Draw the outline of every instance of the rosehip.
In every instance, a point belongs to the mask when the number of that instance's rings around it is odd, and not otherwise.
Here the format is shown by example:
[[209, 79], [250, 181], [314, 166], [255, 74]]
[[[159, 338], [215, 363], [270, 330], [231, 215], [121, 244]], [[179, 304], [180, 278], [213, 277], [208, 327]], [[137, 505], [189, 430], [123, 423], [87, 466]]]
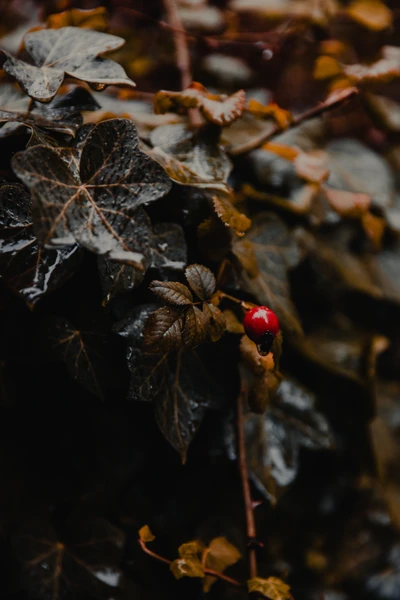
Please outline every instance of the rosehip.
[[244, 319], [243, 323], [246, 334], [252, 341], [256, 343], [259, 353], [265, 356], [271, 351], [272, 345], [278, 333], [280, 328], [278, 319], [275, 313], [269, 308], [265, 306], [257, 306], [247, 312]]

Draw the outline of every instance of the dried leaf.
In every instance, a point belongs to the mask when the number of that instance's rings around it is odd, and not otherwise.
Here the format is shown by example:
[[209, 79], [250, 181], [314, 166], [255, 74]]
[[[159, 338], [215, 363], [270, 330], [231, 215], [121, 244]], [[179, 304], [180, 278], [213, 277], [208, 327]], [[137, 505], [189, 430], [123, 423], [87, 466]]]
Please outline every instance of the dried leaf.
[[249, 593], [256, 592], [271, 600], [291, 600], [290, 587], [277, 577], [270, 577], [266, 579], [255, 577], [247, 581]]
[[208, 335], [213, 343], [219, 340], [225, 332], [226, 328], [226, 322], [224, 313], [221, 312], [219, 308], [215, 306], [211, 303], [203, 303], [203, 311], [207, 324], [207, 329]]
[[251, 227], [251, 220], [244, 214], [239, 212], [229, 199], [226, 197], [221, 195], [219, 196], [213, 196], [213, 204], [215, 211], [218, 216], [226, 226], [233, 229], [238, 236], [243, 236], [245, 232]]
[[13, 156], [13, 169], [31, 190], [34, 204], [34, 219], [38, 237], [45, 246], [62, 246], [76, 242], [95, 253], [142, 268], [145, 261], [144, 254], [136, 249], [136, 240], [131, 236], [135, 228], [135, 216], [132, 212], [140, 205], [157, 200], [169, 191], [171, 183], [161, 168], [147, 156], [139, 150], [136, 129], [130, 121], [123, 119], [116, 119], [101, 123], [93, 128], [83, 145], [80, 160], [80, 177], [65, 162], [56, 149], [44, 146], [34, 146]]
[[207, 90], [201, 84], [194, 82], [190, 87], [180, 92], [173, 92], [161, 90], [155, 95], [154, 102], [154, 109], [156, 113], [176, 112], [185, 111], [191, 108], [199, 108], [202, 112], [205, 118], [210, 122], [220, 126], [225, 126], [230, 124], [241, 116], [245, 107], [246, 97], [244, 90], [240, 90], [229, 97], [222, 95], [214, 95], [208, 94]]
[[235, 334], [244, 334], [244, 328], [242, 322], [240, 322], [233, 311], [229, 309], [223, 311], [225, 319], [227, 332]]
[[191, 264], [185, 270], [185, 276], [190, 286], [195, 293], [201, 300], [206, 301], [210, 300], [216, 289], [216, 282], [214, 274], [205, 266], [197, 264]]
[[206, 340], [209, 331], [208, 326], [208, 321], [206, 316], [202, 310], [195, 306], [191, 306], [186, 312], [184, 325], [183, 336], [184, 345], [189, 348], [194, 348]]
[[146, 526], [141, 527], [139, 531], [139, 539], [146, 543], [152, 542], [155, 538], [155, 537], [152, 533], [148, 525], [144, 525]]
[[170, 307], [163, 307], [153, 312], [147, 320], [144, 332], [144, 342], [149, 351], [160, 353], [170, 352], [175, 349], [180, 349], [183, 345], [183, 338], [182, 336], [184, 324], [184, 315], [181, 309]]
[[400, 76], [400, 48], [393, 46], [383, 46], [381, 50], [381, 58], [374, 63], [365, 65], [361, 64], [345, 65], [343, 67], [344, 74], [356, 82], [368, 83], [377, 81], [384, 82], [389, 81]]
[[63, 82], [65, 75], [99, 86], [124, 84], [132, 86], [136, 85], [127, 76], [123, 68], [112, 60], [99, 57], [100, 54], [119, 48], [124, 44], [124, 40], [116, 36], [90, 30], [84, 30], [74, 27], [64, 27], [60, 29], [51, 29], [35, 31], [27, 34], [24, 39], [25, 48], [36, 66], [26, 63], [7, 54], [7, 60], [3, 67], [8, 74], [16, 78], [26, 94], [41, 102], [48, 102], [54, 97]]
[[63, 285], [79, 267], [82, 255], [81, 251], [77, 245], [70, 246], [56, 250], [48, 250], [39, 245], [34, 234], [32, 224], [32, 205], [30, 196], [20, 184], [0, 184], [0, 225], [2, 229], [0, 236], [0, 274], [7, 285], [22, 296], [30, 308], [33, 308], [37, 301], [45, 294]]
[[[241, 557], [241, 555], [237, 548], [230, 543], [225, 537], [217, 537], [212, 540], [207, 548], [206, 561], [205, 566], [209, 569], [222, 573], [230, 566], [236, 563]], [[204, 587], [203, 585], [204, 592], [208, 592], [217, 579], [214, 577], [207, 576], [204, 582]]]
[[49, 29], [59, 29], [63, 27], [70, 26], [82, 28], [86, 28], [98, 31], [105, 31], [108, 27], [108, 18], [107, 11], [105, 7], [100, 6], [90, 10], [83, 10], [75, 8], [47, 16], [46, 24]]
[[153, 148], [146, 153], [161, 164], [171, 179], [179, 184], [194, 186], [204, 189], [209, 189], [229, 193], [227, 180], [232, 169], [232, 165], [226, 153], [207, 132], [200, 131], [196, 134], [181, 124], [172, 124], [158, 127], [152, 131], [150, 137]]
[[150, 290], [162, 299], [173, 305], [191, 305], [193, 302], [193, 297], [187, 286], [178, 282], [166, 282], [153, 280], [149, 287]]
[[342, 67], [336, 58], [327, 55], [323, 55], [318, 57], [316, 61], [314, 66], [313, 77], [317, 80], [332, 79], [342, 74]]
[[265, 356], [260, 355], [255, 344], [245, 335], [241, 338], [240, 347], [240, 351], [243, 364], [246, 368], [246, 372], [242, 367], [240, 371], [241, 377], [245, 379], [248, 390], [248, 402], [250, 410], [255, 413], [260, 414], [264, 413], [268, 405], [280, 382], [281, 378], [277, 371], [277, 366], [273, 352]]
[[315, 150], [310, 152], [299, 152], [294, 161], [294, 165], [297, 175], [303, 179], [311, 183], [320, 183], [326, 180], [329, 176], [328, 157], [326, 153], [320, 150]]

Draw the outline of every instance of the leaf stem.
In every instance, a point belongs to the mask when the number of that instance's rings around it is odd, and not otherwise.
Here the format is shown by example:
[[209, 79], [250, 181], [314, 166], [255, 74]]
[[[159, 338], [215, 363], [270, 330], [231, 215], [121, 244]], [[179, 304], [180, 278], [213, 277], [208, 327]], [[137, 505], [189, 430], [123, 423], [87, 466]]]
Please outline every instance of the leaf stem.
[[[204, 568], [205, 575], [212, 576], [227, 582], [236, 587], [245, 587], [241, 583], [234, 579], [217, 571], [211, 570], [213, 569]], [[144, 552], [148, 555], [155, 559], [160, 561], [166, 564], [170, 565], [174, 562], [156, 553], [149, 549], [144, 541], [139, 538], [138, 540], [139, 544]]]
[[254, 305], [245, 301], [239, 299], [224, 292], [218, 290], [217, 294], [218, 294], [221, 299], [225, 298], [236, 303], [241, 305], [243, 309], [248, 310], [249, 310], [254, 307]]
[[[305, 121], [318, 116], [328, 110], [331, 110], [358, 94], [358, 89], [353, 86], [329, 95], [325, 100], [314, 107], [294, 117], [288, 126], [288, 129], [294, 128]], [[246, 142], [237, 145], [227, 149], [228, 153], [233, 156], [240, 155], [249, 152], [258, 148], [272, 138], [284, 131], [278, 123], [274, 128], [262, 133]]]
[[[254, 516], [254, 505], [251, 496], [247, 464], [244, 426], [243, 411], [247, 396], [247, 390], [242, 388], [238, 395], [237, 404], [237, 429], [238, 451], [238, 464], [242, 486], [245, 509], [246, 525], [247, 538], [249, 543], [256, 541], [256, 528]], [[250, 578], [257, 577], [256, 547], [250, 544], [248, 549], [249, 565], [249, 572]]]

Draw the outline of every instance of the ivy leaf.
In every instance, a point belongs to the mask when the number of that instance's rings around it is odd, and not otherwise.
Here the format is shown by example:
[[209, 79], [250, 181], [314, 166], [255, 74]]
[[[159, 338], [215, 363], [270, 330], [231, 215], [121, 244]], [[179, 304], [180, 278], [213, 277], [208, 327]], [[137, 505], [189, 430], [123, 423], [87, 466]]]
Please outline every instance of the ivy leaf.
[[143, 542], [148, 543], [154, 541], [155, 537], [152, 533], [148, 525], [144, 525], [146, 526], [141, 527], [139, 531], [139, 537]]
[[188, 88], [180, 92], [174, 92], [162, 90], [157, 93], [154, 98], [154, 109], [156, 113], [177, 112], [185, 112], [191, 108], [199, 108], [206, 119], [210, 122], [220, 126], [227, 126], [240, 117], [243, 113], [246, 103], [246, 95], [244, 90], [240, 90], [228, 97], [225, 95], [210, 95], [205, 87], [194, 81]]
[[180, 579], [185, 576], [192, 577], [198, 577], [202, 578], [205, 577], [204, 571], [204, 567], [200, 559], [204, 549], [204, 544], [197, 540], [188, 542], [181, 545], [178, 550], [180, 558], [176, 559], [171, 565], [170, 568], [176, 579]]
[[112, 35], [90, 30], [85, 30], [75, 27], [64, 27], [60, 29], [49, 29], [30, 32], [24, 37], [24, 44], [27, 52], [35, 64], [31, 65], [8, 54], [3, 67], [8, 74], [16, 78], [26, 94], [41, 102], [48, 102], [54, 97], [63, 82], [65, 75], [97, 86], [116, 85], [122, 84], [131, 86], [135, 85], [127, 76], [123, 68], [112, 60], [99, 57], [103, 53], [120, 48], [125, 43], [122, 38]]
[[182, 270], [185, 266], [187, 262], [187, 250], [185, 238], [183, 230], [180, 225], [173, 223], [160, 223], [155, 225], [153, 229], [152, 246], [152, 267], [161, 270]]
[[197, 264], [191, 264], [185, 270], [185, 276], [191, 288], [201, 300], [206, 301], [210, 300], [216, 289], [216, 282], [214, 274], [205, 266]]
[[[254, 295], [259, 303], [270, 307], [276, 312], [283, 328], [298, 336], [302, 334], [302, 329], [296, 309], [291, 299], [289, 283], [287, 274], [290, 268], [296, 266], [300, 259], [300, 253], [296, 243], [283, 222], [275, 215], [271, 213], [260, 213], [254, 221], [253, 226], [244, 240], [235, 243], [232, 250], [247, 272], [243, 272], [243, 277], [245, 289]], [[259, 274], [255, 272], [252, 257], [252, 251], [256, 258]], [[251, 248], [247, 247], [250, 242]]]
[[128, 225], [124, 233], [128, 237], [134, 242], [135, 251], [143, 255], [143, 259], [140, 265], [128, 265], [102, 257], [98, 257], [98, 266], [102, 291], [104, 296], [103, 305], [107, 304], [110, 300], [120, 293], [127, 292], [135, 288], [142, 282], [148, 268], [150, 267], [152, 258], [152, 231], [150, 219], [145, 211], [140, 207], [135, 212], [133, 217], [128, 221]]
[[105, 353], [107, 338], [101, 334], [78, 330], [69, 320], [60, 317], [49, 318], [43, 327], [43, 331], [46, 345], [52, 358], [63, 361], [70, 376], [90, 392], [102, 399], [104, 398], [105, 376], [107, 372], [107, 362]]
[[[225, 537], [217, 537], [212, 540], [206, 550], [206, 562], [205, 564], [206, 568], [222, 573], [230, 566], [236, 563], [241, 557], [241, 555], [237, 548], [230, 543]], [[214, 577], [207, 576], [204, 582], [203, 590], [208, 593], [216, 578]]]
[[31, 198], [21, 184], [5, 183], [0, 185], [0, 224], [1, 228], [0, 239], [0, 274], [7, 285], [21, 295], [31, 309], [44, 294], [62, 286], [65, 282], [79, 267], [82, 255], [81, 249], [75, 245], [56, 250], [48, 250], [39, 245], [33, 231]]
[[193, 297], [187, 286], [178, 282], [166, 282], [153, 280], [150, 285], [150, 290], [162, 299], [173, 305], [191, 305], [193, 302]]
[[247, 581], [249, 593], [256, 592], [271, 600], [291, 600], [290, 586], [286, 584], [280, 579], [276, 577], [270, 577], [266, 579], [255, 577]]
[[112, 586], [115, 593], [122, 589], [123, 576], [119, 566], [122, 559], [124, 540], [123, 533], [104, 519], [90, 517], [80, 521], [69, 521], [60, 536], [48, 521], [38, 519], [24, 524], [14, 535], [12, 541], [14, 552], [24, 571], [30, 591], [36, 595], [39, 588], [44, 597], [54, 600], [74, 596], [79, 588], [85, 596], [100, 598], [110, 590], [107, 584]]
[[[214, 393], [213, 384], [198, 355], [194, 352], [180, 350], [163, 356], [149, 359], [137, 345], [133, 344], [128, 349], [128, 365], [132, 375], [129, 395], [132, 399], [141, 401], [145, 400], [153, 402], [156, 421], [165, 438], [180, 455], [183, 463], [185, 463], [189, 446], [199, 427], [208, 408], [214, 405]], [[177, 309], [167, 308], [172, 311]]]
[[[334, 441], [330, 426], [324, 416], [314, 409], [315, 397], [310, 391], [294, 380], [285, 378], [280, 384], [276, 393], [264, 415], [249, 414], [245, 425], [248, 465], [257, 486], [266, 497], [275, 496], [277, 486], [280, 490], [292, 483], [297, 475], [299, 452], [301, 446], [312, 450], [329, 449], [333, 447]], [[271, 476], [275, 486], [271, 490]]]
[[206, 129], [196, 133], [190, 130], [183, 124], [172, 124], [158, 127], [151, 132], [150, 139], [153, 148], [147, 152], [151, 157], [162, 165], [170, 178], [178, 184], [194, 186], [204, 189], [211, 189], [225, 193], [229, 193], [227, 181], [232, 168], [232, 164], [227, 155], [217, 142], [215, 135]]
[[17, 174], [32, 191], [36, 230], [39, 238], [45, 246], [62, 246], [76, 242], [91, 251], [109, 258], [144, 268], [145, 257], [141, 251], [137, 252], [135, 240], [132, 236], [135, 226], [135, 216], [131, 214], [138, 206], [157, 200], [169, 191], [171, 183], [160, 166], [139, 150], [136, 130], [131, 121], [124, 119], [114, 119], [100, 123], [94, 127], [83, 144], [80, 159], [80, 176], [66, 164], [56, 149], [44, 146], [35, 146], [13, 156], [13, 168]]
[[236, 234], [241, 237], [251, 226], [251, 220], [244, 214], [239, 212], [229, 199], [230, 198], [221, 195], [213, 197], [213, 204], [215, 212], [225, 225], [230, 228], [233, 229]]

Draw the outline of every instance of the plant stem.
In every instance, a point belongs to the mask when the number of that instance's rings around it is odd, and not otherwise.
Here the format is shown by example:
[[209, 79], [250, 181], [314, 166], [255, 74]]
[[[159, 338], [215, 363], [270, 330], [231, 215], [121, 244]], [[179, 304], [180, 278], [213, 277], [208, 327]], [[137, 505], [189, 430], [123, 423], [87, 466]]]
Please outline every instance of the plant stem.
[[183, 90], [191, 84], [192, 80], [190, 62], [190, 55], [186, 37], [176, 4], [175, 0], [164, 0], [164, 4], [167, 15], [168, 22], [172, 29], [176, 53], [177, 65], [181, 74], [181, 84]]
[[[294, 117], [288, 126], [288, 129], [293, 128], [305, 121], [318, 116], [328, 110], [333, 109], [358, 94], [358, 89], [354, 87], [350, 87], [330, 94], [325, 100], [314, 107]], [[257, 136], [242, 144], [237, 145], [227, 149], [229, 154], [233, 156], [244, 154], [258, 148], [284, 130], [278, 124], [273, 128]]]
[[[212, 576], [227, 582], [236, 587], [245, 587], [241, 583], [234, 579], [222, 573], [215, 571], [211, 569], [204, 568], [204, 573], [207, 575]], [[148, 555], [155, 559], [160, 561], [166, 564], [171, 565], [173, 561], [170, 560], [154, 552], [148, 548], [146, 544], [143, 540], [139, 539], [139, 544], [144, 552]]]
[[[243, 496], [245, 508], [246, 524], [246, 530], [248, 541], [256, 541], [256, 529], [253, 508], [254, 508], [250, 490], [249, 477], [247, 465], [244, 426], [243, 410], [247, 396], [247, 390], [242, 388], [238, 396], [237, 405], [237, 428], [238, 450], [238, 463], [243, 492]], [[249, 562], [249, 572], [250, 578], [257, 577], [256, 548], [250, 545], [248, 550]]]

